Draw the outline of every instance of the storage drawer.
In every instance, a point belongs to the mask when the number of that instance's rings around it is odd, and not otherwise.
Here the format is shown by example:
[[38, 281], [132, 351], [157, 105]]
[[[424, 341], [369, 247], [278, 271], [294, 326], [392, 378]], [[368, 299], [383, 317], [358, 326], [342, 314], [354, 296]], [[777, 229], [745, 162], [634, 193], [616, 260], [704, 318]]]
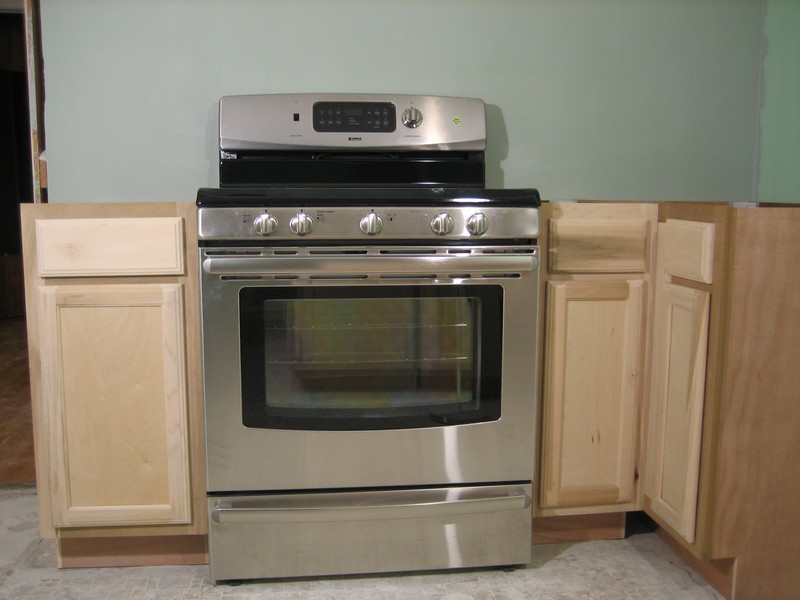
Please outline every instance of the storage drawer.
[[227, 580], [342, 575], [527, 564], [530, 560], [531, 529], [530, 484], [418, 489], [404, 489], [294, 494], [269, 494], [261, 496], [213, 496], [208, 499], [211, 578], [215, 582]]
[[548, 265], [551, 273], [641, 273], [646, 272], [648, 240], [648, 221], [644, 219], [613, 219], [593, 218], [591, 219], [552, 219], [549, 224], [549, 242]]
[[40, 277], [122, 276], [143, 275], [179, 275], [184, 273], [184, 257], [183, 220], [178, 217], [146, 218], [41, 219], [36, 221], [36, 232], [39, 272]]

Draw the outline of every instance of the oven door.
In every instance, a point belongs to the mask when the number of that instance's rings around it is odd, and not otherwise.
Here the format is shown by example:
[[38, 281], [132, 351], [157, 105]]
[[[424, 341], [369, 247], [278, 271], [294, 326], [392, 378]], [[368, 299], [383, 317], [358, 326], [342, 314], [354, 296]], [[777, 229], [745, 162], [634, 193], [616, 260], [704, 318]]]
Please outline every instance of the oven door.
[[530, 481], [533, 475], [538, 257], [537, 248], [451, 248], [239, 249], [201, 249], [208, 478], [209, 492], [355, 488]]

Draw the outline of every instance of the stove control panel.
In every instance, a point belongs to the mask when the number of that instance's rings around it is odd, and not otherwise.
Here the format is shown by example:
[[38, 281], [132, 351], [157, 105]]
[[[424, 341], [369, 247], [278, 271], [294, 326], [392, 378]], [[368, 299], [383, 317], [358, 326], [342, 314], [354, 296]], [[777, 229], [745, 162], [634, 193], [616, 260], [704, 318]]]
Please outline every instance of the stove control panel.
[[480, 238], [488, 240], [509, 239], [537, 239], [539, 232], [538, 207], [465, 206], [401, 207], [383, 206], [372, 209], [348, 206], [344, 207], [268, 207], [203, 207], [198, 210], [199, 239], [204, 240], [261, 240], [287, 241], [301, 238], [318, 241], [356, 241], [374, 238], [395, 241], [435, 239], [454, 241]]
[[235, 160], [238, 152], [257, 151], [344, 151], [348, 152], [405, 151], [486, 151], [486, 117], [485, 104], [481, 99], [438, 96], [394, 94], [307, 94], [272, 94], [225, 96], [219, 101], [219, 145], [221, 160]]

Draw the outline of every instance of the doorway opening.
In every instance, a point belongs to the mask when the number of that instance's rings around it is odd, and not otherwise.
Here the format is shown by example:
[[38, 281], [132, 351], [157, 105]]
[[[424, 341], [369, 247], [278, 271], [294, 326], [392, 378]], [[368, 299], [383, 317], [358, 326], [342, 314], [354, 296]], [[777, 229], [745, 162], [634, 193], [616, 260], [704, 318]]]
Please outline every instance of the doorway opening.
[[0, 13], [0, 281], [2, 285], [0, 296], [0, 318], [19, 317], [24, 316], [24, 291], [22, 273], [22, 254], [19, 213], [21, 203], [33, 201], [30, 137], [30, 127], [24, 22], [23, 14], [17, 13]]
[[24, 285], [20, 223], [20, 204], [33, 202], [33, 184], [30, 139], [30, 125], [24, 15], [20, 12], [0, 12], [0, 485], [33, 483], [35, 479], [30, 390], [25, 315]]

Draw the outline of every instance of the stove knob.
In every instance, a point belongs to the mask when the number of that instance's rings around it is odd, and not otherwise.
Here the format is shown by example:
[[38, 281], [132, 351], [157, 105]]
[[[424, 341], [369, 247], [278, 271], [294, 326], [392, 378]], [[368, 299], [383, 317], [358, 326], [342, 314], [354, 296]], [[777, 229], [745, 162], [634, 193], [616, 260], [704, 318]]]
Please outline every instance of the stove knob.
[[412, 107], [407, 109], [403, 112], [401, 117], [403, 125], [409, 128], [415, 128], [419, 126], [423, 120], [423, 116], [421, 111], [416, 108]]
[[489, 222], [487, 217], [482, 213], [475, 213], [468, 218], [466, 222], [466, 229], [471, 236], [479, 236], [484, 234], [488, 230]]
[[300, 236], [304, 236], [312, 232], [313, 228], [313, 220], [307, 213], [300, 213], [291, 219], [289, 225], [292, 232]]
[[277, 230], [278, 226], [278, 220], [268, 213], [260, 215], [255, 219], [253, 224], [256, 233], [263, 236], [269, 236]]
[[360, 228], [362, 232], [368, 235], [375, 235], [381, 232], [383, 227], [383, 222], [380, 216], [375, 213], [369, 213], [360, 220]]
[[451, 216], [446, 213], [440, 213], [434, 217], [434, 218], [431, 222], [431, 228], [434, 233], [438, 235], [445, 235], [451, 233], [454, 227], [454, 222]]

